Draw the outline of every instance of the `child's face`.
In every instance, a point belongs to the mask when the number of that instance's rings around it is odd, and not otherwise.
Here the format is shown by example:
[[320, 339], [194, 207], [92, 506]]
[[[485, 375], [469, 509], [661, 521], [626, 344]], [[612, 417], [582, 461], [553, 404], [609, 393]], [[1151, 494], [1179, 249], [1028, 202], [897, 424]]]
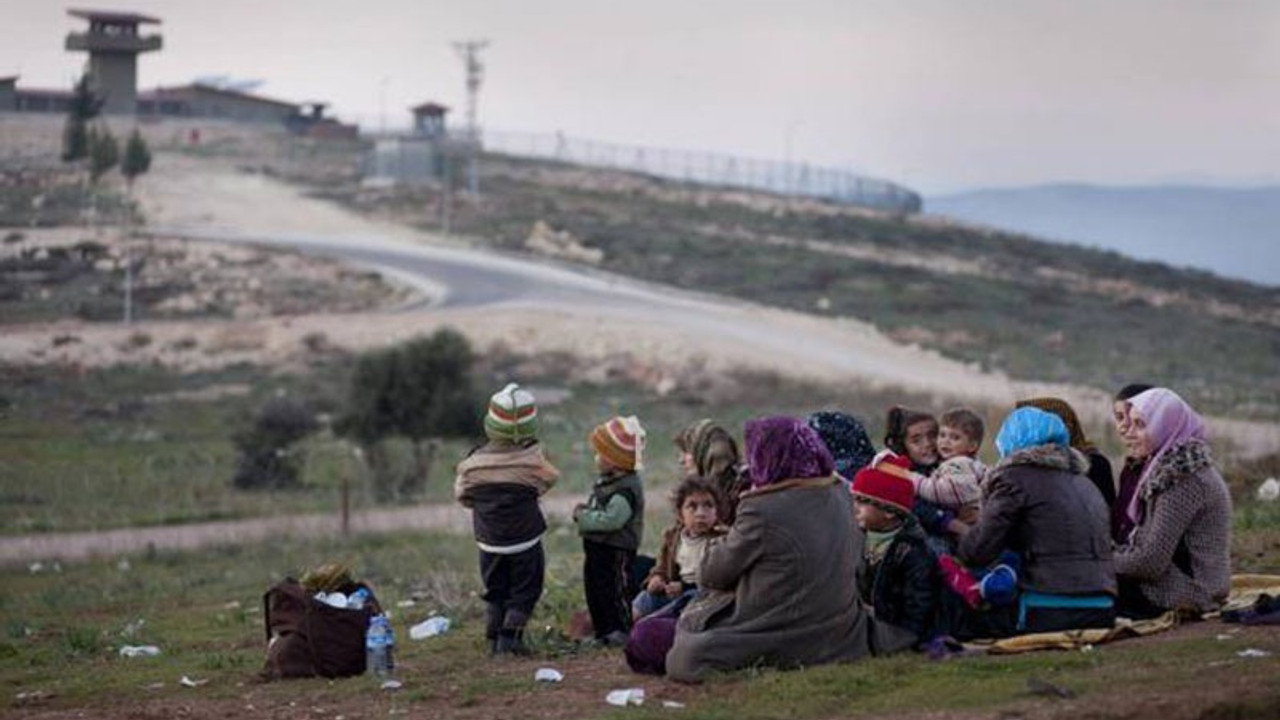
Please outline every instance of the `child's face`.
[[938, 462], [938, 450], [937, 446], [938, 434], [938, 426], [936, 422], [931, 420], [923, 420], [908, 426], [904, 443], [910, 460], [917, 465], [931, 465]]
[[598, 453], [595, 453], [594, 457], [595, 465], [598, 471], [602, 473], [608, 472], [614, 469], [613, 464], [608, 461], [605, 457]]
[[710, 531], [717, 521], [717, 506], [714, 498], [711, 494], [703, 492], [694, 492], [687, 496], [682, 503], [679, 510], [681, 524], [693, 535], [700, 535]]
[[959, 456], [975, 456], [979, 448], [976, 443], [960, 428], [948, 425], [942, 425], [939, 430], [937, 438], [937, 453], [944, 460]]
[[870, 503], [859, 500], [855, 502], [855, 518], [857, 522], [864, 530], [880, 532], [890, 530], [897, 526], [899, 519], [895, 514]]

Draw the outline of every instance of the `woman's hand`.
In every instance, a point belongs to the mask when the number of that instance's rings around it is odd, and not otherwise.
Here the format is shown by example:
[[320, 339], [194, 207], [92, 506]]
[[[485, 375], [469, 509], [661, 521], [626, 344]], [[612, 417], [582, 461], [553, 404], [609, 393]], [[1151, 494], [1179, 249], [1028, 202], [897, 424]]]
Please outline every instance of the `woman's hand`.
[[683, 583], [677, 580], [666, 584], [664, 589], [665, 593], [668, 597], [678, 597], [683, 591]]
[[661, 576], [655, 575], [650, 577], [646, 585], [646, 591], [653, 595], [663, 595], [667, 585], [664, 579]]

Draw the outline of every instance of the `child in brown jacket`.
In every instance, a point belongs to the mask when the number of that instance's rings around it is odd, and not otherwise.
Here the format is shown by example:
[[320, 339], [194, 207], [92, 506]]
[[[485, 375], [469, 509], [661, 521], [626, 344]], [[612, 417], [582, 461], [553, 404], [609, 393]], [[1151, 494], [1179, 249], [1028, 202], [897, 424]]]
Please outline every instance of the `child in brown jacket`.
[[633, 619], [638, 620], [674, 602], [684, 605], [698, 588], [698, 570], [708, 542], [727, 531], [719, 521], [720, 500], [715, 484], [703, 478], [691, 477], [682, 481], [673, 492], [672, 499], [677, 521], [664, 532], [663, 543], [657, 564], [646, 580], [643, 589], [632, 602]]

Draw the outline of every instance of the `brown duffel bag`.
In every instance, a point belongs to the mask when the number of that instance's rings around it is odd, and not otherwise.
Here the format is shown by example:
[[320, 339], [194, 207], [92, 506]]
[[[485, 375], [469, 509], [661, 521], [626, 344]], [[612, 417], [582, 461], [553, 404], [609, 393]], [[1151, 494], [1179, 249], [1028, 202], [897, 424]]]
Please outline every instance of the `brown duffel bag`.
[[[337, 678], [364, 674], [366, 667], [365, 637], [370, 618], [382, 611], [371, 591], [363, 608], [358, 610], [333, 607], [317, 600], [296, 580], [289, 578], [268, 590], [263, 597], [265, 630], [268, 644], [265, 665], [261, 674], [266, 680], [313, 677]], [[348, 587], [351, 592], [366, 585], [359, 584]]]

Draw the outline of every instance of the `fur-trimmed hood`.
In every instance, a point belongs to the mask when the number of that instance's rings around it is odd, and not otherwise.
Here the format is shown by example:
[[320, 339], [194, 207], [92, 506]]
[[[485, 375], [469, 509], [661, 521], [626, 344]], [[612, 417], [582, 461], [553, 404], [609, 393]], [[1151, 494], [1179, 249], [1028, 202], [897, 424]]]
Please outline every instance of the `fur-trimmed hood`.
[[1000, 460], [991, 471], [988, 482], [1012, 467], [1029, 466], [1065, 471], [1085, 476], [1089, 467], [1089, 462], [1086, 456], [1074, 448], [1051, 444], [1045, 444], [1031, 447], [1016, 451]]
[[1144, 500], [1169, 489], [1179, 482], [1199, 475], [1207, 468], [1213, 465], [1212, 453], [1209, 446], [1205, 441], [1193, 438], [1169, 449], [1156, 460], [1156, 464], [1150, 471], [1141, 488], [1141, 496]]

